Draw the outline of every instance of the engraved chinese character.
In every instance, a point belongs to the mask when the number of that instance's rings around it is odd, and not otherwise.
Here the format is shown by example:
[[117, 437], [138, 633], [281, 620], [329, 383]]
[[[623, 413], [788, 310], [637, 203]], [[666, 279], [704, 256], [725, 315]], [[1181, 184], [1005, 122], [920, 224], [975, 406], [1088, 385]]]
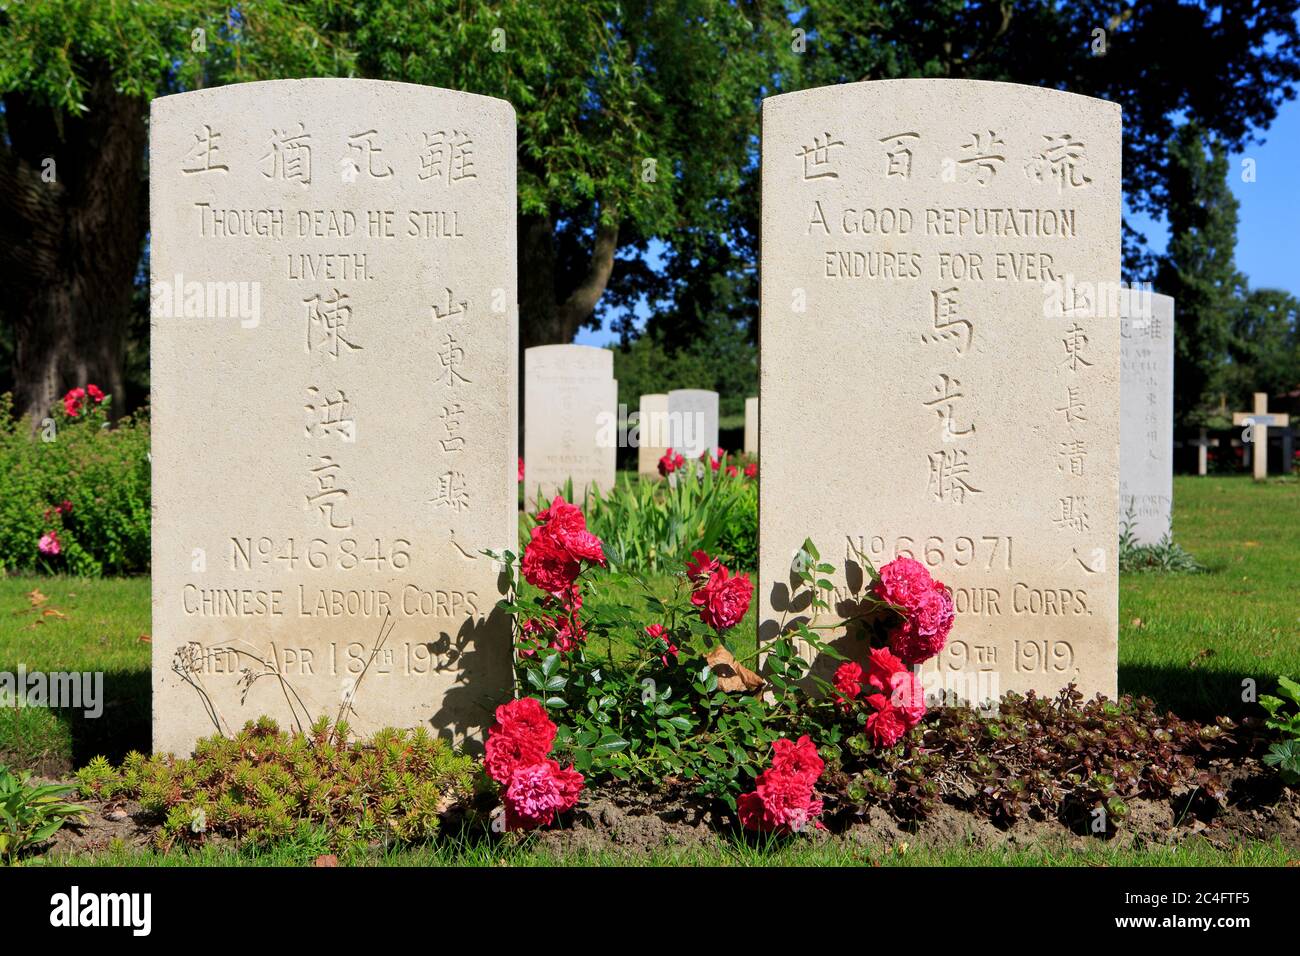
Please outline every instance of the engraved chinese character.
[[336, 391], [333, 397], [325, 397], [318, 388], [312, 386], [307, 388], [309, 400], [304, 407], [310, 413], [306, 431], [306, 437], [325, 437], [338, 434], [347, 443], [355, 440], [355, 420], [349, 416], [350, 402], [342, 389]]
[[348, 491], [337, 485], [339, 466], [329, 455], [315, 457], [309, 456], [309, 462], [319, 462], [309, 471], [316, 484], [316, 494], [306, 495], [306, 506], [308, 510], [317, 509], [326, 520], [329, 527], [335, 529], [346, 529], [352, 526], [352, 518], [342, 523], [336, 523], [335, 507], [348, 497]]
[[216, 171], [227, 172], [228, 166], [216, 162], [216, 155], [221, 148], [216, 144], [221, 135], [205, 123], [199, 132], [193, 133], [196, 143], [186, 155], [183, 161], [182, 172], [188, 174]]
[[886, 177], [895, 176], [905, 179], [910, 179], [912, 169], [913, 153], [909, 147], [919, 140], [919, 134], [912, 132], [904, 132], [881, 138], [879, 142], [886, 145], [887, 164], [885, 173]]
[[452, 453], [462, 451], [466, 444], [466, 439], [461, 433], [465, 408], [459, 403], [453, 403], [442, 408], [440, 414], [447, 437], [440, 439], [440, 445], [445, 452]]
[[437, 302], [432, 305], [433, 318], [436, 323], [459, 315], [463, 315], [467, 312], [468, 302], [464, 299], [455, 300], [451, 288], [444, 287], [445, 297], [441, 305]]
[[964, 397], [960, 381], [940, 372], [940, 384], [933, 386], [936, 397], [922, 404], [927, 407], [933, 407], [941, 420], [944, 441], [974, 433], [975, 427], [973, 423], [964, 429], [957, 430], [954, 426], [954, 404], [956, 399]]
[[982, 493], [981, 489], [974, 487], [970, 482], [969, 475], [970, 469], [967, 451], [954, 449], [941, 451], [928, 455], [929, 473], [927, 489], [939, 501], [951, 500], [959, 504], [965, 501], [967, 494]]
[[474, 146], [472, 138], [466, 132], [453, 129], [449, 132], [442, 130], [424, 134], [424, 146], [420, 159], [422, 168], [417, 178], [427, 181], [439, 181], [448, 186], [455, 182], [477, 178], [473, 160]]
[[1058, 499], [1058, 509], [1053, 521], [1058, 530], [1071, 530], [1080, 533], [1088, 530], [1088, 516], [1086, 510], [1086, 497], [1072, 495]]
[[472, 384], [458, 369], [464, 361], [465, 351], [458, 343], [454, 336], [448, 333], [438, 354], [439, 360], [443, 370], [435, 381], [439, 383], [445, 382], [448, 388], [452, 388], [461, 383]]
[[1056, 411], [1064, 413], [1067, 423], [1084, 422], [1088, 420], [1085, 415], [1086, 405], [1080, 398], [1080, 389], [1076, 386], [1067, 386], [1067, 401], [1065, 405], [1056, 409]]
[[958, 305], [956, 294], [959, 290], [955, 287], [944, 290], [932, 291], [932, 318], [935, 331], [921, 334], [922, 342], [938, 342], [950, 340], [955, 343], [957, 354], [965, 354], [970, 344], [973, 333], [973, 327], [970, 321], [957, 317]]
[[1070, 475], [1079, 477], [1083, 476], [1087, 452], [1085, 442], [1081, 439], [1072, 439], [1059, 443], [1059, 453], [1062, 459], [1058, 466], [1062, 471], [1068, 468]]
[[1071, 372], [1077, 372], [1081, 366], [1090, 367], [1092, 363], [1085, 360], [1082, 356], [1083, 349], [1087, 346], [1089, 339], [1082, 329], [1077, 323], [1073, 323], [1062, 340], [1066, 353], [1066, 357], [1059, 365], [1068, 366]]
[[838, 173], [830, 169], [830, 153], [833, 148], [845, 146], [844, 141], [832, 140], [829, 132], [820, 137], [814, 136], [812, 145], [806, 145], [795, 154], [803, 160], [803, 179], [807, 181], [825, 178], [838, 178]]
[[362, 348], [346, 337], [347, 327], [352, 315], [352, 308], [346, 304], [349, 296], [336, 289], [324, 297], [318, 294], [302, 300], [307, 307], [306, 352], [319, 351], [337, 360], [343, 347], [354, 352]]
[[270, 152], [260, 160], [267, 165], [262, 171], [263, 176], [270, 179], [280, 179], [297, 182], [305, 188], [311, 181], [311, 135], [305, 133], [305, 127], [300, 122], [296, 135], [287, 130], [282, 132], [273, 128], [270, 143]]
[[1006, 157], [999, 151], [1005, 144], [995, 132], [990, 130], [985, 133], [976, 132], [971, 134], [971, 141], [962, 145], [960, 149], [967, 154], [957, 160], [957, 165], [965, 174], [964, 182], [974, 181], [981, 186], [986, 186], [991, 182]]
[[1067, 132], [1055, 135], [1043, 135], [1046, 144], [1027, 164], [1026, 173], [1032, 179], [1042, 182], [1052, 179], [1056, 182], [1059, 191], [1069, 188], [1079, 188], [1091, 182], [1091, 178], [1083, 172], [1082, 167], [1086, 159], [1085, 144]]
[[378, 135], [377, 130], [371, 129], [348, 137], [347, 147], [350, 154], [342, 160], [344, 181], [354, 181], [357, 175], [364, 171], [372, 178], [383, 179], [393, 175], [392, 167], [379, 158], [382, 148], [376, 145], [375, 140]]
[[460, 512], [469, 508], [469, 495], [464, 475], [458, 471], [450, 470], [439, 476], [434, 498], [430, 499], [435, 508], [447, 508], [456, 513]]

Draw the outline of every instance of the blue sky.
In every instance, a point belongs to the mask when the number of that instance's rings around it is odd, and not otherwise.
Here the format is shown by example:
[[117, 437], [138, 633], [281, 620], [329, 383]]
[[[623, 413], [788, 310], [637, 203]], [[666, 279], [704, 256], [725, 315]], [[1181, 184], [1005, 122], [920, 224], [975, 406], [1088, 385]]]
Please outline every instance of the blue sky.
[[[1240, 203], [1236, 258], [1238, 269], [1248, 277], [1250, 288], [1280, 288], [1300, 297], [1300, 101], [1292, 100], [1282, 106], [1274, 123], [1264, 135], [1264, 143], [1251, 145], [1231, 158], [1230, 186]], [[1162, 253], [1167, 241], [1167, 228], [1145, 216], [1130, 216], [1128, 221], [1147, 235], [1153, 251]], [[616, 341], [616, 336], [606, 328], [598, 331], [583, 329], [574, 340], [580, 344], [603, 345]], [[1243, 181], [1242, 159], [1254, 159], [1255, 182]], [[635, 310], [642, 320], [649, 314], [643, 304]]]

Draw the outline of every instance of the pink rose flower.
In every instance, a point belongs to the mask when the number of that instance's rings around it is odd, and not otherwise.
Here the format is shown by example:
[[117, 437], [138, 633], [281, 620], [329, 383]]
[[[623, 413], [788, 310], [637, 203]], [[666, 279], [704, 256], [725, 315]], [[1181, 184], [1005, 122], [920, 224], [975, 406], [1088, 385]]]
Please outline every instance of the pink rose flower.
[[56, 531], [52, 530], [45, 534], [39, 539], [38, 546], [38, 551], [42, 554], [49, 556], [56, 556], [60, 554], [61, 550], [61, 546]]
[[63, 399], [66, 414], [72, 417], [76, 417], [80, 414], [86, 395], [85, 389], [78, 387], [70, 390], [66, 393]]
[[853, 661], [848, 661], [840, 664], [835, 673], [833, 680], [834, 686], [839, 693], [838, 702], [847, 704], [859, 696], [862, 689], [862, 680], [863, 674], [861, 665]]
[[97, 386], [93, 384], [88, 384], [86, 387], [86, 392], [96, 404], [102, 402], [105, 396], [101, 389]]
[[507, 830], [527, 830], [550, 824], [558, 813], [567, 811], [575, 805], [582, 791], [585, 778], [571, 767], [563, 770], [554, 759], [547, 759], [531, 765], [517, 768], [512, 774], [503, 795]]

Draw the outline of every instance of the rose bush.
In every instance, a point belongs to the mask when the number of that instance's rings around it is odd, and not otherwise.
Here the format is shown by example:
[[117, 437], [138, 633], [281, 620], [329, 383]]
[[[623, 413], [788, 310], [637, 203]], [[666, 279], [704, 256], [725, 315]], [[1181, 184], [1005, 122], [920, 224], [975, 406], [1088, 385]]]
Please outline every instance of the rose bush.
[[150, 558], [150, 487], [149, 426], [147, 417], [142, 413], [110, 423], [111, 397], [92, 384], [70, 390], [44, 421], [14, 420], [10, 395], [0, 396], [0, 570], [8, 572], [53, 572], [89, 575], [147, 572]]

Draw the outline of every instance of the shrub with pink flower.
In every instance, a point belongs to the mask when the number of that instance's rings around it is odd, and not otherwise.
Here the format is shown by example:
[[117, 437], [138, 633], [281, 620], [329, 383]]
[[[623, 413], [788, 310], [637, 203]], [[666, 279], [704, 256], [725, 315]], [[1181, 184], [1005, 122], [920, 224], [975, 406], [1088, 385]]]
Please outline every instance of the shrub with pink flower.
[[587, 530], [585, 519], [580, 509], [558, 496], [536, 515], [538, 523], [532, 530], [521, 561], [521, 571], [526, 581], [547, 593], [546, 606], [558, 612], [523, 622], [520, 635], [533, 646], [526, 646], [520, 653], [527, 656], [543, 643], [564, 652], [572, 651], [587, 635], [578, 613], [583, 603], [577, 580], [585, 565], [606, 565], [603, 544], [599, 538]]
[[556, 737], [557, 727], [549, 718], [539, 701], [533, 698], [522, 698], [497, 707], [496, 722], [489, 728], [484, 765], [487, 775], [501, 785], [507, 829], [530, 829], [550, 824], [558, 813], [566, 811], [575, 805], [582, 791], [585, 778], [571, 767], [564, 769], [548, 755]]
[[773, 745], [774, 755], [772, 765], [757, 776], [755, 791], [740, 796], [737, 800], [737, 813], [742, 826], [750, 830], [785, 834], [803, 831], [810, 824], [816, 825], [823, 808], [822, 801], [816, 798], [815, 787], [825, 765], [809, 737], [803, 735], [795, 742], [785, 739], [777, 740]]

